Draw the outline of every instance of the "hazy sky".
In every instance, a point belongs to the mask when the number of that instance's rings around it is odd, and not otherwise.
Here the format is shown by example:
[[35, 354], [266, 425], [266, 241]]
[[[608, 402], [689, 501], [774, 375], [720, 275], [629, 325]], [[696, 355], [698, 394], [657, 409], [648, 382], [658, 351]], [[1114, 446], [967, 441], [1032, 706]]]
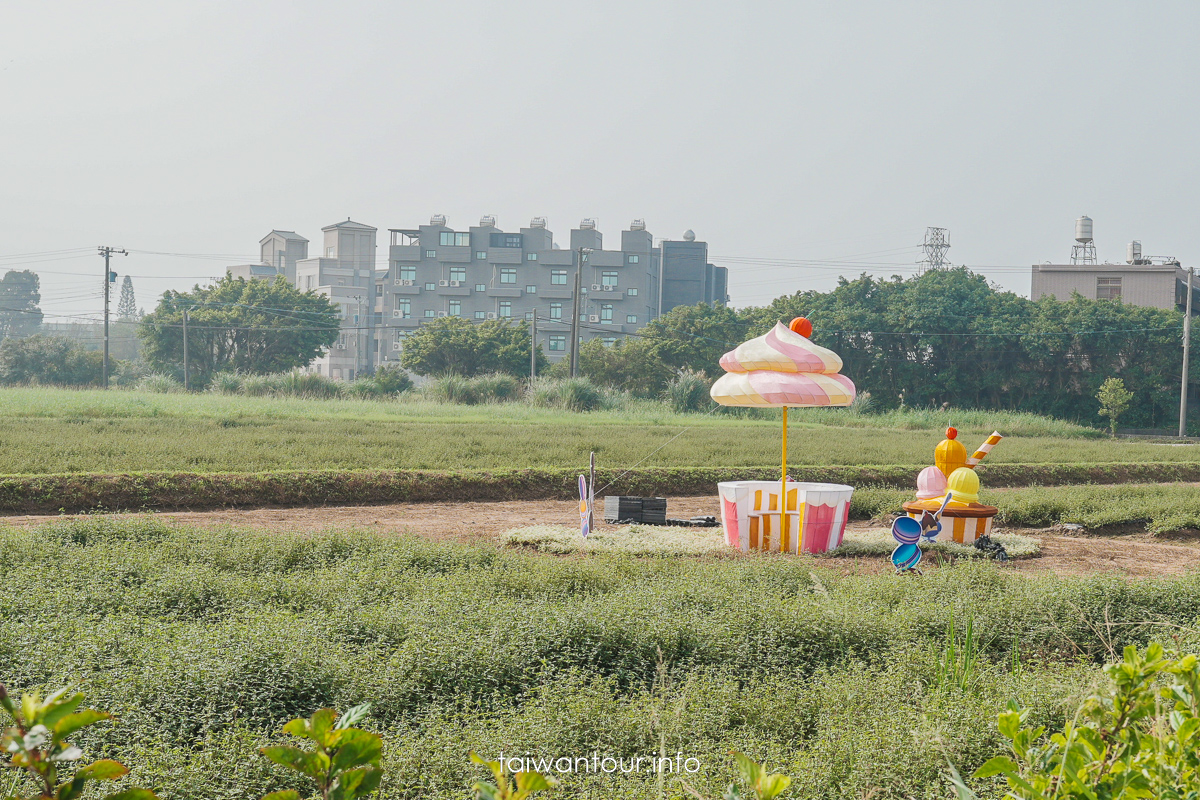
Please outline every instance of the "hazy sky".
[[1187, 267], [1200, 261], [1196, 203], [1200, 2], [740, 2], [454, 2], [71, 2], [2, 0], [0, 41], [0, 267], [39, 270], [48, 313], [81, 314], [99, 309], [100, 244], [161, 253], [204, 254], [193, 258], [137, 253], [116, 262], [120, 274], [130, 273], [147, 311], [165, 288], [186, 288], [230, 264], [256, 260], [258, 240], [273, 228], [294, 229], [318, 243], [321, 227], [349, 217], [379, 227], [382, 261], [388, 227], [412, 227], [441, 212], [462, 230], [490, 212], [510, 231], [543, 214], [560, 242], [583, 217], [594, 217], [612, 245], [632, 218], [644, 218], [655, 237], [679, 238], [688, 227], [709, 244], [713, 262], [729, 266], [733, 304], [757, 304], [801, 288], [830, 288], [840, 273], [911, 274], [926, 225], [949, 228], [952, 262], [976, 266], [1013, 291], [1028, 294], [1030, 263], [1068, 258], [1076, 215], [1092, 215], [1100, 260], [1124, 261], [1126, 241], [1141, 238], [1146, 255], [1177, 255]]

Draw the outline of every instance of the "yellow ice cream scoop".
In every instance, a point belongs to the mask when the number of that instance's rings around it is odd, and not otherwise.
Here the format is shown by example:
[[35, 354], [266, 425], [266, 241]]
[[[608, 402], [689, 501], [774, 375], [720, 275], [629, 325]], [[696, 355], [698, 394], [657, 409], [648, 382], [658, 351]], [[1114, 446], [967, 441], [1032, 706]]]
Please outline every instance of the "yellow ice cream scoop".
[[956, 440], [958, 433], [955, 428], [949, 427], [946, 432], [946, 438], [935, 449], [935, 466], [948, 478], [957, 469], [966, 465], [967, 459], [966, 447]]
[[960, 467], [952, 472], [948, 479], [947, 485], [953, 501], [964, 503], [979, 503], [980, 480], [976, 472], [972, 469], [965, 467]]

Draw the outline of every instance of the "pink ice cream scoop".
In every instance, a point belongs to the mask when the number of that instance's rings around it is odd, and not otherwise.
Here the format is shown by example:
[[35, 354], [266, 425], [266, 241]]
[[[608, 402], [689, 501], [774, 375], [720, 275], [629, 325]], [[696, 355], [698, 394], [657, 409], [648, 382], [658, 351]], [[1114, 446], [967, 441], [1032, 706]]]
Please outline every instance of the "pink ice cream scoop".
[[918, 500], [930, 499], [944, 496], [947, 492], [948, 482], [944, 473], [935, 466], [929, 466], [922, 470], [917, 477], [917, 489], [916, 496]]

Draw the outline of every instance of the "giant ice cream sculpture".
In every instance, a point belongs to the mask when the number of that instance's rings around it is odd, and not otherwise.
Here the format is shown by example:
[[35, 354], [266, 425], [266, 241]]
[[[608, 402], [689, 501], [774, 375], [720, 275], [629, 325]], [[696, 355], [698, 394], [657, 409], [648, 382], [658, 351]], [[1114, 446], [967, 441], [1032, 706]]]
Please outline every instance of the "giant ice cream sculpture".
[[979, 503], [980, 480], [975, 468], [1004, 436], [995, 431], [969, 458], [965, 447], [957, 440], [958, 432], [953, 426], [946, 430], [946, 437], [935, 449], [935, 465], [922, 469], [917, 478], [917, 500], [903, 503], [902, 507], [909, 517], [918, 519], [942, 505], [948, 495], [943, 516], [947, 538], [961, 544], [973, 544], [978, 538], [990, 535], [993, 519], [1000, 509]]
[[849, 406], [856, 394], [853, 381], [839, 374], [843, 362], [838, 355], [809, 341], [813, 325], [801, 316], [785, 327], [781, 322], [763, 336], [745, 342], [719, 359], [725, 373], [713, 386], [709, 394], [717, 403], [729, 406], [782, 408], [783, 425], [782, 472], [780, 481], [740, 481], [719, 483], [722, 517], [727, 543], [745, 552], [752, 550], [819, 553], [839, 546], [847, 520], [852, 487], [839, 484], [799, 483], [787, 478], [787, 412], [789, 407]]

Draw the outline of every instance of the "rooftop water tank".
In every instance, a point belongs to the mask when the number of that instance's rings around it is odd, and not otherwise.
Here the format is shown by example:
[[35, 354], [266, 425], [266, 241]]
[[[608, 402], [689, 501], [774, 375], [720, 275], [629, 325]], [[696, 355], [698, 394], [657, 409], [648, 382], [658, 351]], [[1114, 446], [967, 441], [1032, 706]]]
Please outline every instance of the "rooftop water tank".
[[687, 242], [691, 242], [695, 241], [695, 232], [689, 229], [683, 233], [683, 240]]
[[596, 226], [596, 220], [593, 218], [584, 218], [580, 224], [580, 230], [594, 230]]
[[1141, 262], [1142, 258], [1142, 249], [1141, 242], [1137, 240], [1133, 240], [1127, 246], [1127, 263], [1132, 264], [1137, 264]]
[[547, 221], [546, 217], [542, 216], [532, 217], [530, 224], [530, 228], [540, 228], [544, 229], [547, 225]]
[[431, 217], [430, 221], [430, 225], [437, 226], [445, 226], [447, 221], [446, 216], [442, 214], [436, 214]]
[[1076, 241], [1083, 243], [1088, 243], [1093, 241], [1093, 222], [1091, 218], [1085, 215], [1076, 220], [1076, 232], [1075, 237]]
[[490, 228], [496, 226], [496, 217], [493, 215], [485, 215], [480, 218], [480, 227]]
[[646, 229], [645, 220], [643, 219], [635, 219], [631, 222], [629, 230], [632, 231], [643, 231]]

